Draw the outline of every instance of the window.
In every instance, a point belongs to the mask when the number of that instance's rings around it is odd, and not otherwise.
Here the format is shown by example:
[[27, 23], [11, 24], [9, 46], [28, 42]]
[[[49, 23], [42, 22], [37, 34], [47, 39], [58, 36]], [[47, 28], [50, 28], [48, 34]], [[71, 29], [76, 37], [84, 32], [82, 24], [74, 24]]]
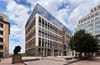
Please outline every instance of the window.
[[95, 29], [100, 29], [100, 25], [96, 26], [95, 25]]
[[85, 25], [84, 26], [85, 29], [90, 31], [91, 30], [93, 29], [94, 24], [92, 23]]
[[93, 10], [90, 11], [93, 12]]
[[39, 46], [41, 46], [41, 38], [39, 38]]
[[91, 27], [90, 26], [89, 31], [93, 30], [93, 27]]
[[0, 15], [0, 19], [3, 19], [2, 15], [1, 17]]
[[3, 31], [0, 30], [0, 35], [3, 35]]
[[44, 47], [44, 39], [42, 39], [42, 47]]
[[96, 38], [100, 37], [100, 34], [95, 36]]
[[99, 15], [99, 12], [97, 12], [96, 11], [95, 16]]
[[96, 15], [92, 14], [91, 17], [92, 18]]
[[3, 45], [0, 45], [0, 49], [3, 49]]
[[4, 28], [3, 27], [3, 24], [1, 23], [0, 22], [0, 27]]
[[42, 27], [44, 27], [44, 19], [42, 19]]
[[41, 17], [39, 17], [39, 24], [41, 27]]
[[95, 12], [97, 9], [98, 8], [94, 8]]
[[100, 29], [99, 29], [94, 32], [96, 33], [100, 33]]
[[96, 25], [100, 24], [100, 21], [96, 21], [95, 24]]
[[100, 5], [98, 7], [100, 10]]
[[3, 38], [0, 38], [0, 42], [3, 42]]

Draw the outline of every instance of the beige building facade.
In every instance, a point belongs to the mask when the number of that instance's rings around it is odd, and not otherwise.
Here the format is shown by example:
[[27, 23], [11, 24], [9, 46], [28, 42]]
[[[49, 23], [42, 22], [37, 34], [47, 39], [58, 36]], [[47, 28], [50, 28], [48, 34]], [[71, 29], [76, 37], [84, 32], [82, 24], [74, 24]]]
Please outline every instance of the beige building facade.
[[[37, 13], [34, 15], [29, 16], [33, 18], [29, 18], [29, 19], [25, 27], [25, 32], [26, 38], [25, 36], [26, 48], [26, 55], [31, 56], [64, 56], [68, 55], [68, 54], [70, 51], [68, 44], [69, 41], [71, 37], [71, 34], [66, 31], [69, 31], [68, 28], [67, 28], [60, 23], [62, 27], [60, 27], [58, 26], [59, 22], [55, 23], [50, 20], [47, 20], [49, 19], [39, 13], [38, 12], [38, 10], [36, 9], [40, 8], [39, 11], [41, 10], [43, 9], [44, 11], [43, 7], [38, 4], [37, 4], [34, 10], [32, 11]], [[33, 11], [36, 10], [37, 10], [37, 11]], [[43, 11], [42, 12], [43, 14]]]
[[9, 56], [9, 39], [10, 29], [10, 25], [7, 20], [7, 18], [4, 14], [0, 14], [0, 58], [4, 58]]

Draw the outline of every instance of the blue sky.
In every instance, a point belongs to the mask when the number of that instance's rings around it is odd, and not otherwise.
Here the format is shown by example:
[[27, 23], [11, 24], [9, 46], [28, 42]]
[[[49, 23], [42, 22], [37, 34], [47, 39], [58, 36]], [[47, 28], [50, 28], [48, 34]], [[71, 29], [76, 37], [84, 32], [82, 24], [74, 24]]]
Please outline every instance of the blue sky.
[[90, 11], [90, 9], [99, 4], [100, 4], [100, 0], [91, 0], [93, 1], [89, 0], [0, 0], [0, 13], [3, 13], [8, 16], [8, 23], [9, 21], [11, 26], [10, 29], [10, 33], [9, 48], [9, 52], [12, 53], [15, 46], [20, 45], [22, 48], [21, 52], [25, 52], [25, 25], [35, 5], [38, 3], [44, 7], [46, 9], [52, 14], [67, 27], [71, 30], [74, 31], [74, 30], [77, 25], [79, 19], [87, 15]]

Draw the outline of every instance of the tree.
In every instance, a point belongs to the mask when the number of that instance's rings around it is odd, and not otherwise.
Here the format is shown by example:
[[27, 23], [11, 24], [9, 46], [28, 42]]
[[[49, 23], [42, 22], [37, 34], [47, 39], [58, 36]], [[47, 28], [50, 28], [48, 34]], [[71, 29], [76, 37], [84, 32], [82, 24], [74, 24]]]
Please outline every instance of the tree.
[[69, 43], [71, 49], [74, 50], [75, 50], [75, 52], [79, 54], [78, 57], [80, 58], [84, 58], [82, 57], [87, 58], [92, 57], [94, 53], [98, 51], [98, 44], [95, 38], [90, 34], [85, 32], [85, 30], [81, 30], [77, 31], [74, 35], [74, 37], [73, 35]]

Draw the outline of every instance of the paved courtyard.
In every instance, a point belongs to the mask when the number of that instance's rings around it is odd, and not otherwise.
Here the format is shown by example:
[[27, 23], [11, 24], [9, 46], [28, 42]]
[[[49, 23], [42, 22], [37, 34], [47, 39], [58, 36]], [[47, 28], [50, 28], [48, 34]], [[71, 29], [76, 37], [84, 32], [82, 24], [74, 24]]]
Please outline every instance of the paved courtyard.
[[[69, 62], [69, 60], [65, 60], [65, 57], [42, 57], [44, 58], [38, 57], [25, 57], [22, 59], [31, 59], [40, 58], [40, 60], [34, 61], [30, 61], [22, 63], [12, 64], [11, 63], [11, 58], [3, 59], [2, 60], [0, 63], [0, 65], [67, 65], [65, 64]], [[100, 65], [100, 57], [96, 58], [95, 60], [89, 61], [79, 61], [68, 65]]]
[[100, 57], [97, 58], [93, 60], [85, 60], [74, 63], [70, 64], [71, 65], [100, 65]]

